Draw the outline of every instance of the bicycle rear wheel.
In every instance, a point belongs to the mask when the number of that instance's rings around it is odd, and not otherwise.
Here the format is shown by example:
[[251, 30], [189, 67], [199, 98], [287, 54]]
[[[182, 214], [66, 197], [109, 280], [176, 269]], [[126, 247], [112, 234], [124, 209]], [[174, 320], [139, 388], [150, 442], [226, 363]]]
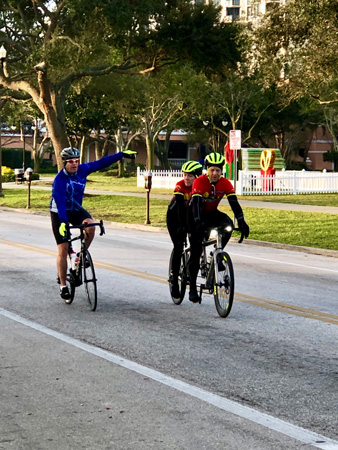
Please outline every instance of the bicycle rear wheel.
[[169, 280], [168, 278], [170, 293], [173, 301], [176, 305], [180, 305], [182, 302], [184, 298], [186, 289], [187, 280], [185, 266], [184, 255], [182, 255], [181, 260], [178, 279], [179, 290], [180, 294], [179, 297], [173, 297], [172, 293], [173, 281], [172, 266], [173, 254], [174, 250], [173, 250], [170, 257], [169, 266]]
[[87, 299], [91, 310], [95, 312], [97, 305], [97, 281], [94, 268], [93, 262], [90, 254], [88, 250], [81, 252], [81, 262], [83, 270], [83, 279], [85, 287]]
[[219, 315], [223, 318], [227, 317], [230, 313], [232, 307], [234, 294], [234, 274], [232, 262], [230, 256], [225, 252], [220, 252], [217, 257], [217, 263], [215, 269], [214, 292], [213, 291], [216, 309]]
[[72, 273], [68, 273], [66, 277], [66, 284], [69, 290], [71, 296], [70, 299], [64, 299], [64, 301], [66, 304], [70, 304], [73, 302], [75, 294], [75, 291], [76, 285], [74, 277]]

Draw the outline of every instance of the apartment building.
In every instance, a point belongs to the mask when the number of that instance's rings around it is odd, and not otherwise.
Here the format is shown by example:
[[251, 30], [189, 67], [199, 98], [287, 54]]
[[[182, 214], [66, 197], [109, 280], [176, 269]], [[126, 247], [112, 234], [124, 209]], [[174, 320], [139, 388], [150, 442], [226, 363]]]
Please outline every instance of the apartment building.
[[288, 0], [195, 0], [195, 4], [202, 3], [220, 5], [222, 8], [222, 21], [230, 22], [234, 21], [253, 22], [257, 21], [260, 17], [273, 8], [279, 5], [285, 4]]

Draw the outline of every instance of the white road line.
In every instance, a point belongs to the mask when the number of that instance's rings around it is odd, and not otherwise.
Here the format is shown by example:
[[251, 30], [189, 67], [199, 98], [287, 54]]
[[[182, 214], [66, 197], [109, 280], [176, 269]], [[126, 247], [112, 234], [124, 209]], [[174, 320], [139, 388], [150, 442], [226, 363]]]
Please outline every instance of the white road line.
[[338, 441], [333, 440], [326, 437], [281, 420], [235, 402], [211, 393], [202, 389], [171, 377], [96, 347], [82, 342], [78, 340], [34, 322], [26, 319], [16, 314], [0, 308], [0, 314], [5, 317], [43, 333], [96, 356], [111, 362], [117, 365], [152, 379], [162, 384], [170, 387], [214, 406], [227, 412], [233, 414], [297, 440], [305, 444], [324, 450], [338, 450]]
[[276, 260], [265, 258], [247, 255], [243, 255], [232, 252], [231, 251], [230, 256], [238, 256], [243, 258], [254, 259], [261, 261], [263, 261], [269, 263], [273, 262], [274, 263], [293, 266], [300, 267], [306, 269], [312, 269], [318, 271], [325, 271], [329, 272], [338, 273], [338, 270], [329, 269], [327, 268], [323, 268], [316, 266], [311, 266], [302, 264]]

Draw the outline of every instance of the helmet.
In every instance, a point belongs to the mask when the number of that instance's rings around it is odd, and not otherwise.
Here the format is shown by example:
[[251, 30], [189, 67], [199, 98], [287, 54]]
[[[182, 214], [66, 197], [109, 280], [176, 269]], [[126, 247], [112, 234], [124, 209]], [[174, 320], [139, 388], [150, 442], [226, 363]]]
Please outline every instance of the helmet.
[[200, 176], [202, 173], [202, 165], [197, 161], [186, 161], [182, 166], [181, 170], [186, 173], [190, 173], [194, 175], [196, 177]]
[[225, 159], [223, 155], [218, 153], [211, 153], [205, 157], [205, 165], [207, 168], [211, 166], [215, 166], [221, 168], [222, 170], [222, 168], [225, 163]]
[[63, 161], [65, 162], [71, 159], [80, 157], [80, 153], [79, 150], [73, 147], [67, 147], [69, 148], [64, 148], [61, 152], [61, 156]]

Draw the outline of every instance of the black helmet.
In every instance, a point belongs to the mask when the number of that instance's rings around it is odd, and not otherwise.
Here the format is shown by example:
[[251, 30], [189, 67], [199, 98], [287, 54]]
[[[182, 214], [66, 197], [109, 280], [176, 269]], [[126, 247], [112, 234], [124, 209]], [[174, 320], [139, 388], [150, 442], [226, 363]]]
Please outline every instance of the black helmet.
[[222, 168], [225, 163], [225, 159], [223, 155], [219, 153], [211, 153], [205, 157], [205, 165], [207, 168], [211, 166], [215, 166], [221, 168], [222, 170]]
[[182, 171], [183, 172], [190, 173], [194, 175], [196, 177], [200, 176], [202, 173], [202, 165], [197, 161], [187, 161], [187, 162], [183, 164], [181, 169]]
[[66, 162], [69, 160], [80, 157], [80, 153], [79, 150], [73, 147], [67, 147], [69, 148], [64, 148], [61, 152], [61, 156], [63, 161]]

